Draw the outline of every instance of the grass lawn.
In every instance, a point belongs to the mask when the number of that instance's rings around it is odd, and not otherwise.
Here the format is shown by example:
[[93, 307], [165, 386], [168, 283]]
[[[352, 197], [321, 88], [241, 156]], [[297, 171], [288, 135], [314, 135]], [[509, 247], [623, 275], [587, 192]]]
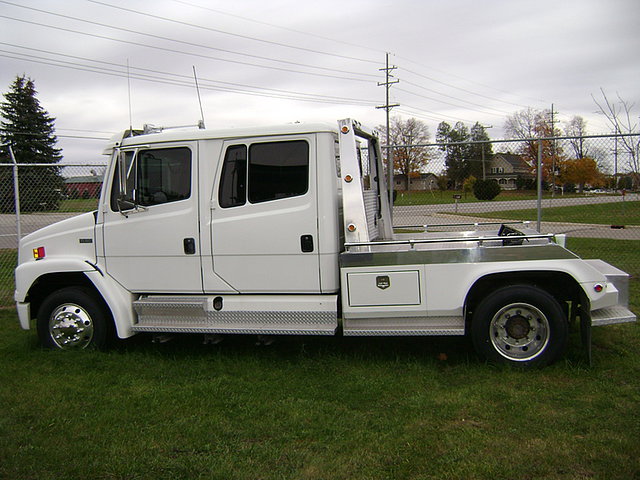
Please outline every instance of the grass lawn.
[[[399, 191], [393, 206], [427, 205], [448, 204], [455, 203], [454, 195], [460, 195], [459, 203], [468, 203], [481, 202], [471, 193], [465, 193], [462, 191], [455, 191], [449, 190], [445, 191], [435, 190], [433, 191]], [[499, 195], [493, 200], [500, 201], [537, 200], [537, 193], [534, 191], [501, 191]], [[556, 196], [555, 198], [585, 198], [585, 194], [567, 194], [561, 197]], [[543, 199], [548, 199], [553, 198], [550, 192], [543, 192]]]
[[17, 249], [0, 249], [0, 308], [13, 306], [14, 302], [13, 297], [15, 285], [14, 280], [14, 272], [17, 262]]
[[[35, 332], [20, 331], [13, 309], [0, 309], [0, 327], [4, 333], [0, 348], [3, 367], [0, 371], [0, 479], [391, 479], [640, 479], [640, 348], [640, 325], [634, 324], [594, 328], [594, 365], [587, 366], [576, 334], [565, 360], [543, 370], [521, 371], [480, 363], [466, 338], [346, 338], [286, 337], [268, 347], [255, 347], [253, 337], [235, 336], [214, 347], [199, 344], [200, 336], [185, 336], [164, 345], [151, 344], [148, 337], [136, 337], [108, 351], [59, 352], [42, 350], [36, 345]], [[609, 260], [623, 268], [632, 267], [638, 273], [638, 249], [622, 257], [630, 245], [613, 241]], [[569, 247], [585, 257], [591, 257], [596, 240], [569, 239]], [[640, 310], [640, 281], [632, 282], [633, 309]]]
[[63, 200], [60, 204], [59, 212], [87, 212], [92, 211], [97, 209], [98, 205], [98, 198], [90, 198], [88, 199], [71, 199]]
[[[551, 222], [584, 223], [611, 225], [640, 225], [640, 202], [635, 201], [604, 204], [594, 204], [558, 207], [544, 207], [542, 213], [542, 220]], [[510, 210], [480, 213], [472, 213], [474, 217], [509, 219], [517, 220], [528, 219], [536, 219], [538, 212], [534, 209], [522, 209], [520, 210]]]

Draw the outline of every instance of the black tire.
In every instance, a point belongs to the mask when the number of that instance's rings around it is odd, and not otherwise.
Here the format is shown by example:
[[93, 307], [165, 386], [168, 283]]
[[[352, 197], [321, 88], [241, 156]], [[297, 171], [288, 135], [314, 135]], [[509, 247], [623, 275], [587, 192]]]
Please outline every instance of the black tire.
[[479, 303], [473, 313], [471, 328], [473, 342], [476, 350], [481, 357], [492, 362], [528, 367], [539, 367], [552, 363], [563, 355], [568, 343], [568, 322], [562, 308], [556, 299], [544, 290], [531, 285], [515, 285], [501, 288], [492, 293]]
[[42, 303], [37, 315], [37, 329], [40, 342], [44, 347], [65, 349], [105, 348], [112, 337], [113, 323], [111, 315], [100, 299], [88, 290], [78, 287], [67, 287], [51, 293]]

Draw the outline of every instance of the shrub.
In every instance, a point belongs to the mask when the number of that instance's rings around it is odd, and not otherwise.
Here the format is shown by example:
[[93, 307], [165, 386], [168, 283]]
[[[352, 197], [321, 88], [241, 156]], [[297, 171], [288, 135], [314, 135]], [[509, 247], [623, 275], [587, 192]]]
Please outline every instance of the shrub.
[[500, 193], [501, 189], [497, 182], [494, 180], [478, 180], [474, 183], [473, 190], [474, 196], [479, 200], [492, 200]]

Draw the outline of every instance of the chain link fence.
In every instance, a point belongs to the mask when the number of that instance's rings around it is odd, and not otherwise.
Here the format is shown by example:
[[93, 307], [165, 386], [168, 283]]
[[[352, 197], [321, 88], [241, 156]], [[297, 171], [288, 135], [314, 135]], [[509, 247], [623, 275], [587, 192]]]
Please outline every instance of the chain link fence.
[[[393, 179], [394, 193], [393, 221], [395, 226], [409, 229], [426, 226], [431, 231], [454, 229], [495, 229], [497, 224], [519, 220], [529, 221], [543, 233], [567, 234], [569, 247], [583, 256], [608, 260], [632, 274], [637, 279], [640, 275], [640, 212], [639, 177], [640, 135], [569, 137], [483, 143], [440, 144], [392, 146], [396, 167], [409, 156], [409, 152], [420, 152], [428, 160], [408, 175], [396, 174]], [[8, 157], [0, 158], [0, 306], [12, 305], [18, 239], [42, 227], [71, 216], [96, 209], [106, 164], [31, 164], [17, 165]], [[495, 197], [488, 199], [479, 187], [488, 183], [497, 185]], [[461, 223], [478, 224], [470, 227], [450, 226]]]
[[0, 306], [13, 306], [14, 272], [17, 261], [17, 249], [19, 238], [58, 221], [86, 212], [96, 210], [101, 189], [103, 177], [107, 164], [14, 164], [12, 156], [0, 157]]
[[[640, 276], [640, 134], [631, 135], [570, 137], [482, 142], [391, 146], [396, 171], [410, 162], [423, 155], [427, 160], [418, 173], [396, 174], [393, 179], [394, 193], [393, 224], [397, 227], [427, 229], [431, 231], [496, 229], [502, 222], [525, 221], [542, 233], [567, 234], [567, 247], [586, 258], [602, 258], [627, 271], [636, 281]], [[496, 196], [482, 194], [488, 183], [495, 188]], [[462, 223], [477, 224], [464, 227]]]

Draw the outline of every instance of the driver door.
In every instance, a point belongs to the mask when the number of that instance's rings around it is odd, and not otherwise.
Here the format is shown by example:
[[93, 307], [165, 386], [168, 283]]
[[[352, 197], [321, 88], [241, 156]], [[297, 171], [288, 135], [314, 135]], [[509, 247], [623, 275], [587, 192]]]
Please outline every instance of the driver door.
[[106, 272], [127, 289], [139, 293], [202, 293], [202, 287], [198, 219], [197, 183], [194, 179], [197, 168], [197, 142], [187, 142], [179, 144], [146, 146], [120, 151], [114, 168], [109, 201], [104, 203], [97, 230], [102, 231], [102, 250]]

